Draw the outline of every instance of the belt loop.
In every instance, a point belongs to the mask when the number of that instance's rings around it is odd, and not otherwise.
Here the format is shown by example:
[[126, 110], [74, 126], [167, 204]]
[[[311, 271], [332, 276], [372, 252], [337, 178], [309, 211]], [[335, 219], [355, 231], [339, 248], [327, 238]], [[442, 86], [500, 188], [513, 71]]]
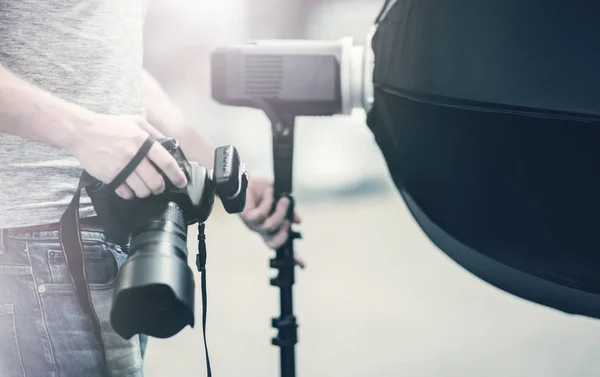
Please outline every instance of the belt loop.
[[5, 250], [4, 239], [4, 229], [0, 229], [0, 254], [4, 254]]

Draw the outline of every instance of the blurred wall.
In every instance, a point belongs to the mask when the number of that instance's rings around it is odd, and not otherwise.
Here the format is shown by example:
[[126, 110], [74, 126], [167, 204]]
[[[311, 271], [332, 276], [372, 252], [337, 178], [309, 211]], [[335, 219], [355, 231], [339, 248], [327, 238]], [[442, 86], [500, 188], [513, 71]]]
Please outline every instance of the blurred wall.
[[248, 7], [249, 23], [247, 31], [249, 37], [255, 39], [270, 38], [293, 39], [335, 39], [342, 35], [348, 35], [356, 33], [362, 38], [361, 29], [366, 30], [372, 23], [377, 13], [383, 4], [383, 0], [256, 0]]
[[252, 7], [248, 1], [248, 18], [247, 33], [249, 38], [254, 39], [266, 39], [270, 38], [293, 39], [300, 39], [304, 38], [305, 29], [308, 22], [308, 18], [312, 10], [317, 4], [319, 0], [256, 0], [251, 3]]

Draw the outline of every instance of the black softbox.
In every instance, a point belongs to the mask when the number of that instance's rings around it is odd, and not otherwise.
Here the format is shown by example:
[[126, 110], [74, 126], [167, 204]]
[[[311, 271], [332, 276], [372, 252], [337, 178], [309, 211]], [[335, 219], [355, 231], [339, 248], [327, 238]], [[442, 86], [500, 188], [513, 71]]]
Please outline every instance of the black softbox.
[[422, 229], [439, 248], [468, 270], [494, 286], [531, 301], [570, 313], [600, 318], [600, 178], [600, 78], [600, 2], [545, 0], [389, 0], [378, 20], [378, 28], [373, 40], [375, 100], [368, 117], [368, 123], [386, 160], [393, 180]]

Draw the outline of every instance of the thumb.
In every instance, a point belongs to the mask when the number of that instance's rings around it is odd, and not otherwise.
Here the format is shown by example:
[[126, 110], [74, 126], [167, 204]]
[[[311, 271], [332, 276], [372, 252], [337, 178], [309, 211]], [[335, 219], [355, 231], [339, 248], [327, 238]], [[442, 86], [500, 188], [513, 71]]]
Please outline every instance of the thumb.
[[293, 222], [297, 224], [300, 224], [302, 221], [302, 219], [299, 214], [295, 211], [294, 210], [293, 218]]

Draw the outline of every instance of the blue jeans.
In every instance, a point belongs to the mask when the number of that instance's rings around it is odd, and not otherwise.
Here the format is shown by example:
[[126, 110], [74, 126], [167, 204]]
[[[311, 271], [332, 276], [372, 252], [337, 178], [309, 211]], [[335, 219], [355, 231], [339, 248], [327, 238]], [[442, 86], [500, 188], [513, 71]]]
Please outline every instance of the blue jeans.
[[[80, 307], [68, 272], [58, 239], [58, 232], [37, 232], [0, 236], [0, 377], [105, 377], [102, 366], [103, 362], [100, 346], [94, 336], [91, 323]], [[147, 338], [135, 336], [129, 340], [125, 340], [115, 333], [110, 324], [109, 317], [115, 279], [119, 269], [127, 256], [118, 245], [107, 242], [103, 233], [82, 232], [87, 275], [93, 304], [101, 324], [106, 356], [107, 369], [110, 377], [143, 377], [143, 355]]]

